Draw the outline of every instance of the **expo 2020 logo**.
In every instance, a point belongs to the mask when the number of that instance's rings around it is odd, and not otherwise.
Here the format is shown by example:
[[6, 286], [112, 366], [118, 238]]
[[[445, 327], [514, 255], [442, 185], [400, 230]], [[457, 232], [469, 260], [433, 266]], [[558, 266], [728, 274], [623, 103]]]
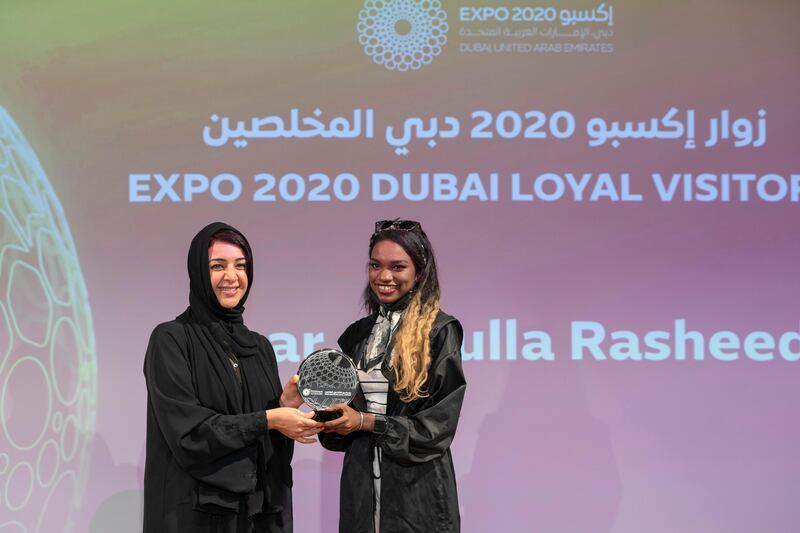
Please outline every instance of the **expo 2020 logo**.
[[360, 42], [366, 54], [379, 64], [390, 70], [406, 71], [419, 69], [424, 65], [430, 64], [440, 53], [447, 40], [447, 16], [439, 0], [366, 0], [360, 13], [357, 28]]

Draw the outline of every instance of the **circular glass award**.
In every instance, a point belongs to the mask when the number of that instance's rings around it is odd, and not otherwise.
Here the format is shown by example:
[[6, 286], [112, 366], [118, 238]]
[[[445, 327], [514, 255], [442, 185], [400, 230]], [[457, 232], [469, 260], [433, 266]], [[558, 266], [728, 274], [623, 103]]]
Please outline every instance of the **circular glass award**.
[[315, 420], [331, 420], [340, 417], [342, 412], [337, 410], [331, 411], [325, 409], [333, 405], [341, 403], [349, 403], [355, 395], [358, 384], [358, 378], [355, 366], [348, 356], [339, 351], [327, 348], [312, 352], [301, 364], [298, 370], [299, 380], [297, 385], [299, 393], [305, 402], [316, 411]]

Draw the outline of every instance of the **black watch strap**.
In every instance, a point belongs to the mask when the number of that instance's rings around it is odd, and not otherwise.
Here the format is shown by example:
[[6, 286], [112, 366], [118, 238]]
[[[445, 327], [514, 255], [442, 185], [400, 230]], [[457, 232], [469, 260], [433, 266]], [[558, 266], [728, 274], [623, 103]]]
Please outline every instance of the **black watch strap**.
[[373, 433], [378, 434], [384, 434], [387, 429], [387, 419], [385, 415], [379, 414], [375, 414], [374, 417], [375, 419], [374, 424]]

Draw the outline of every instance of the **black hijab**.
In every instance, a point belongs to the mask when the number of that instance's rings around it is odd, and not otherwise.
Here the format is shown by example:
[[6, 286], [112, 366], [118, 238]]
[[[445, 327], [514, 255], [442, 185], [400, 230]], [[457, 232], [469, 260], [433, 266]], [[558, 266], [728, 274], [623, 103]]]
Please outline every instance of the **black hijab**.
[[[241, 357], [254, 355], [257, 350], [257, 337], [243, 324], [244, 305], [253, 282], [253, 268], [252, 251], [248, 242], [241, 232], [223, 222], [214, 222], [202, 229], [192, 240], [187, 259], [187, 264], [190, 281], [189, 311], [192, 320], [206, 325], [216, 340], [226, 349]], [[221, 306], [211, 286], [208, 251], [214, 234], [224, 230], [230, 231], [241, 237], [241, 244], [236, 244], [242, 247], [246, 258], [247, 289], [236, 307], [229, 309]]]

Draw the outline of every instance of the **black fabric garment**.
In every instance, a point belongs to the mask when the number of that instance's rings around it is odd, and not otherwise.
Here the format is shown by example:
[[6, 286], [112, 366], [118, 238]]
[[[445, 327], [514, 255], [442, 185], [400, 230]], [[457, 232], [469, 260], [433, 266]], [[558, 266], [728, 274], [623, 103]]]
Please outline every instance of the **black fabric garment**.
[[[148, 394], [146, 455], [143, 530], [147, 533], [196, 532], [291, 532], [291, 461], [293, 442], [278, 432], [267, 428], [265, 410], [278, 407], [282, 389], [274, 351], [266, 338], [246, 328], [241, 320], [245, 296], [235, 309], [227, 310], [220, 306], [211, 288], [208, 264], [208, 247], [211, 235], [220, 229], [236, 230], [218, 222], [203, 229], [193, 241], [189, 251], [190, 307], [175, 320], [158, 325], [151, 336], [144, 362], [144, 372]], [[232, 356], [239, 360], [239, 379], [230, 362]], [[248, 264], [248, 290], [252, 283], [252, 266]]]
[[[394, 389], [391, 377], [387, 402], [387, 431], [381, 435], [365, 432], [356, 432], [346, 435], [320, 433], [320, 441], [326, 449], [346, 452], [341, 479], [339, 533], [373, 533], [373, 494], [372, 471], [373, 446], [377, 444], [382, 451], [381, 474], [380, 531], [386, 533], [460, 532], [460, 522], [455, 475], [450, 449], [455, 434], [466, 387], [461, 361], [462, 326], [455, 318], [440, 311], [435, 320], [431, 332], [431, 358], [427, 386], [429, 396], [407, 403], [401, 401]], [[354, 323], [339, 337], [339, 346], [351, 357], [360, 357], [377, 317], [373, 314]], [[367, 410], [363, 393], [360, 389], [352, 403], [353, 408], [360, 411]]]

